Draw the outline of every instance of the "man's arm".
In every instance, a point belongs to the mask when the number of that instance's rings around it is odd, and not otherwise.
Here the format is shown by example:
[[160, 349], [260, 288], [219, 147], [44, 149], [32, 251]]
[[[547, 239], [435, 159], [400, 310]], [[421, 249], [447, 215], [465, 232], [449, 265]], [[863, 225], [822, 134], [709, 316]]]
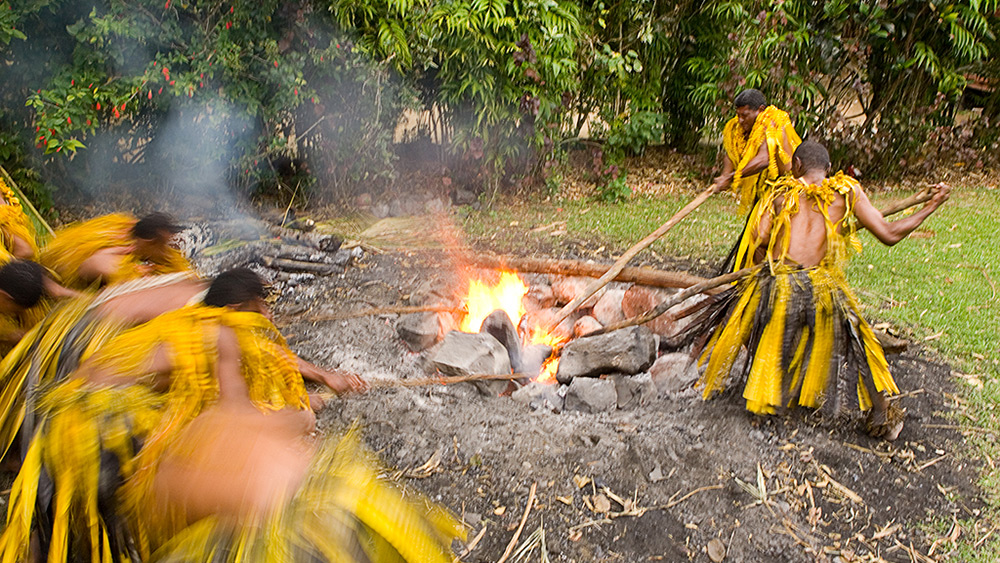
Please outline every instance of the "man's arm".
[[31, 260], [37, 259], [34, 249], [30, 243], [21, 237], [14, 235], [9, 236], [11, 247], [10, 251], [13, 256], [20, 259]]
[[730, 185], [733, 179], [735, 167], [727, 153], [723, 152], [723, 169], [721, 174], [713, 180], [713, 193], [717, 193], [726, 190]]
[[862, 225], [866, 228], [880, 241], [889, 246], [896, 244], [914, 230], [950, 196], [950, 187], [943, 183], [932, 186], [932, 197], [921, 209], [909, 216], [899, 220], [891, 222], [886, 221], [879, 210], [874, 207], [860, 186], [854, 189], [856, 200], [853, 207], [854, 214]]
[[303, 378], [326, 386], [338, 394], [342, 394], [350, 392], [361, 391], [367, 389], [367, 385], [358, 375], [344, 372], [323, 369], [297, 357], [298, 367]]
[[743, 169], [741, 173], [741, 177], [749, 177], [757, 174], [767, 169], [769, 162], [769, 150], [767, 144], [766, 138], [765, 138], [758, 149], [757, 153], [747, 164]]

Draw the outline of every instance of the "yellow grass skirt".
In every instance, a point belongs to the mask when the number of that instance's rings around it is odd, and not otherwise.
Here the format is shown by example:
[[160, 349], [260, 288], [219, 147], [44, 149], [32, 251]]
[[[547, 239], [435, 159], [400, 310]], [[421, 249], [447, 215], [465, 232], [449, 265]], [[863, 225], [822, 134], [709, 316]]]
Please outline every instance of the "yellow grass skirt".
[[[747, 409], [758, 414], [773, 414], [777, 409], [798, 406], [821, 408], [828, 414], [841, 415], [855, 409], [869, 410], [874, 393], [898, 394], [898, 389], [890, 374], [883, 350], [871, 328], [862, 317], [856, 301], [843, 278], [824, 266], [807, 269], [782, 267], [774, 275], [766, 268], [713, 298], [713, 304], [706, 308], [694, 323], [711, 335], [701, 345], [699, 364], [705, 368], [700, 382], [706, 399], [729, 387], [742, 386]], [[748, 353], [746, 362], [738, 361], [744, 346]]]

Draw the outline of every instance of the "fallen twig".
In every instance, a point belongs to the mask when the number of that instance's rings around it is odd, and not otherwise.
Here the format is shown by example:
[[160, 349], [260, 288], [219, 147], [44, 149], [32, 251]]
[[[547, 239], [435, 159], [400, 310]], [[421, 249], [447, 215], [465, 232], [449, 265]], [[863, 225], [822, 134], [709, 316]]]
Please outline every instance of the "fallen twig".
[[992, 432], [997, 432], [997, 429], [978, 427], [949, 424], [923, 424], [923, 428], [940, 429], [947, 429], [965, 431]]
[[[675, 500], [668, 500], [668, 503], [659, 508], [668, 509], [678, 505], [696, 494], [710, 490], [715, 490], [725, 488], [722, 484], [706, 486], [694, 490]], [[680, 492], [679, 490], [674, 496]]]
[[926, 462], [916, 467], [916, 471], [921, 471], [935, 464], [949, 456], [950, 455], [946, 453], [936, 458]]
[[485, 523], [480, 531], [463, 550], [459, 555], [454, 558], [452, 563], [459, 563], [462, 558], [466, 557], [474, 550], [485, 535], [488, 525]]
[[509, 543], [504, 553], [497, 563], [504, 563], [510, 555], [516, 545], [522, 531], [533, 506], [537, 486], [537, 482], [533, 482], [530, 489], [527, 504], [519, 525]]
[[568, 533], [572, 534], [586, 528], [593, 526], [604, 524], [612, 523], [612, 520], [609, 518], [600, 518], [602, 519], [591, 520], [584, 523], [573, 526], [568, 529]]

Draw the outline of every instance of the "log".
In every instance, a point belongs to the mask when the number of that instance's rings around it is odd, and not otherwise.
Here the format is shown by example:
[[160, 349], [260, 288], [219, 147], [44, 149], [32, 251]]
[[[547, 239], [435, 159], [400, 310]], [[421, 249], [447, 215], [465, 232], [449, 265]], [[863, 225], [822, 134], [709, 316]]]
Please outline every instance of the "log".
[[646, 323], [658, 317], [674, 306], [696, 294], [701, 293], [713, 288], [730, 284], [756, 272], [760, 266], [752, 266], [741, 270], [706, 280], [682, 291], [647, 312], [632, 318], [608, 326], [588, 334], [587, 337], [606, 333], [632, 326]]
[[280, 258], [268, 256], [262, 256], [261, 259], [265, 266], [285, 271], [313, 273], [319, 275], [328, 275], [334, 273], [338, 270], [337, 266], [330, 264]]
[[[527, 272], [571, 276], [579, 276], [599, 278], [607, 273], [613, 266], [605, 264], [587, 263], [582, 261], [561, 259], [526, 258], [490, 254], [467, 257], [469, 263], [482, 268], [513, 270], [519, 272]], [[685, 288], [705, 281], [707, 279], [684, 272], [665, 271], [649, 268], [625, 267], [612, 280], [617, 281], [655, 287], [674, 288]]]
[[654, 231], [626, 251], [603, 276], [589, 285], [583, 293], [562, 308], [553, 323], [555, 327], [571, 314], [585, 301], [599, 290], [605, 286], [621, 272], [625, 266], [634, 256], [657, 240], [690, 213], [710, 197], [716, 191], [714, 186], [705, 190]]

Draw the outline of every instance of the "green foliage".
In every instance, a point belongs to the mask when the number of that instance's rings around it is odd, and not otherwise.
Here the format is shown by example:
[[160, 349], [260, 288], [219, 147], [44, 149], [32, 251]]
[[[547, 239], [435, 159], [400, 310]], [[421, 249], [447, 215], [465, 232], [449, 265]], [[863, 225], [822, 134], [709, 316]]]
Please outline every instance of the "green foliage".
[[[69, 185], [88, 173], [79, 152], [100, 150], [99, 158], [121, 164], [184, 166], [185, 151], [163, 152], [157, 137], [178, 114], [211, 131], [199, 148], [203, 158], [225, 163], [227, 183], [245, 189], [290, 194], [307, 188], [311, 195], [334, 198], [388, 189], [396, 178], [393, 137], [406, 109], [427, 117], [419, 132], [440, 145], [442, 173], [461, 186], [489, 194], [532, 178], [552, 184], [550, 173], [567, 145], [589, 127], [591, 137], [605, 140], [605, 169], [659, 142], [688, 151], [715, 134], [732, 113], [732, 96], [746, 87], [760, 87], [773, 103], [790, 112], [799, 132], [825, 140], [839, 164], [854, 164], [870, 174], [889, 174], [944, 155], [928, 146], [930, 138], [955, 153], [995, 144], [986, 128], [958, 131], [953, 120], [971, 76], [998, 80], [996, 0], [918, 1], [833, 0], [820, 4], [806, 0], [655, 1], [499, 0], [313, 0], [277, 1], [100, 0], [85, 6], [65, 0], [29, 0], [15, 4], [0, 3], [0, 96], [4, 130], [21, 138], [22, 152], [54, 185]], [[609, 182], [624, 175], [595, 171], [598, 184], [615, 199], [625, 193]], [[1000, 93], [986, 93], [984, 113], [994, 121], [1000, 111]], [[309, 162], [290, 177], [274, 162], [283, 160]]]

